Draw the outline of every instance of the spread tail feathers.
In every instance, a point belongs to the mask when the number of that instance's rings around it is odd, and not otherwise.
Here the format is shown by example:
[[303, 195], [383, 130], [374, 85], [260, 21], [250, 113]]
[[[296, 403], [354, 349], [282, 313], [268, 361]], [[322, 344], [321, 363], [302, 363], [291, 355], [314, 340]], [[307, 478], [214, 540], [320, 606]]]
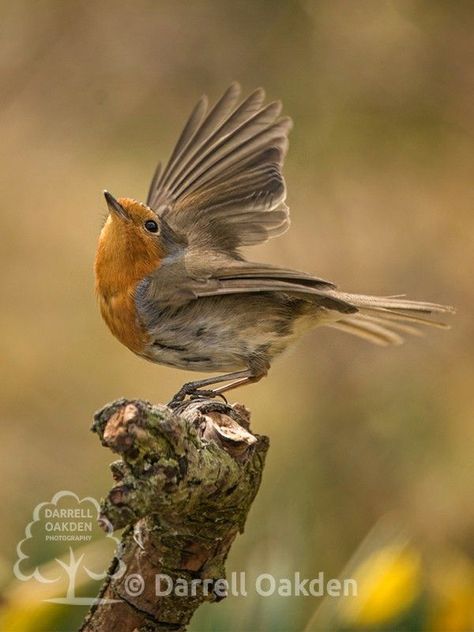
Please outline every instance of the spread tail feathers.
[[412, 301], [401, 296], [385, 297], [379, 297], [344, 293], [344, 292], [333, 291], [334, 297], [357, 307], [360, 311], [354, 314], [345, 316], [334, 322], [324, 323], [329, 326], [366, 339], [373, 343], [381, 346], [398, 345], [403, 342], [403, 334], [421, 335], [424, 333], [417, 327], [422, 326], [429, 326], [441, 328], [450, 328], [445, 323], [429, 318], [434, 314], [447, 314], [456, 312], [452, 307], [421, 301]]

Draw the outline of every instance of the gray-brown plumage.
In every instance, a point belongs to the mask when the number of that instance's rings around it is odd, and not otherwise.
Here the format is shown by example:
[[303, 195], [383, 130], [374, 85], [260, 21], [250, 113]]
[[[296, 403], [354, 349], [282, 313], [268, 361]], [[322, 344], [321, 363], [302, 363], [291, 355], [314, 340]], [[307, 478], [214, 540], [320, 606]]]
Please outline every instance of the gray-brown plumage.
[[280, 116], [281, 106], [277, 101], [264, 106], [264, 92], [259, 88], [238, 105], [240, 87], [233, 83], [210, 111], [204, 97], [198, 102], [186, 124], [165, 168], [158, 167], [151, 183], [146, 205], [126, 198], [116, 199], [106, 193], [110, 216], [102, 232], [96, 262], [97, 288], [104, 317], [115, 335], [136, 353], [154, 362], [191, 370], [222, 372], [227, 374], [184, 385], [177, 398], [219, 382], [231, 382], [211, 392], [220, 393], [265, 375], [273, 359], [305, 331], [319, 325], [327, 325], [367, 339], [378, 345], [400, 344], [403, 334], [418, 334], [420, 325], [446, 326], [429, 318], [431, 314], [453, 312], [451, 307], [397, 297], [374, 297], [340, 292], [333, 283], [299, 272], [271, 265], [244, 261], [239, 248], [260, 243], [285, 232], [289, 226], [289, 212], [285, 203], [286, 189], [281, 169], [288, 146], [289, 118]]

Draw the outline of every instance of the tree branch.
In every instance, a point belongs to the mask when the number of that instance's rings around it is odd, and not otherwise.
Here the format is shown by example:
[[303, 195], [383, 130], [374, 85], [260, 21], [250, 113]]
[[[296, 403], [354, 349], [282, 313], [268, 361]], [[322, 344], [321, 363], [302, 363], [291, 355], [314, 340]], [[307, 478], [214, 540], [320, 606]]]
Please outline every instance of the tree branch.
[[[230, 406], [211, 400], [186, 402], [178, 411], [140, 401], [118, 400], [96, 414], [93, 426], [103, 445], [120, 455], [122, 459], [110, 465], [116, 483], [102, 503], [102, 522], [110, 521], [115, 529], [126, 527], [122, 537], [121, 551], [113, 561], [99, 595], [101, 601], [91, 609], [81, 628], [81, 632], [148, 632], [184, 630], [196, 609], [205, 601], [217, 601], [225, 597], [225, 561], [235, 536], [242, 531], [251, 505], [258, 491], [269, 443], [267, 437], [252, 434], [249, 429], [249, 414], [241, 405]], [[127, 566], [124, 574], [117, 573], [120, 559]], [[168, 592], [171, 582], [163, 576], [171, 579], [173, 588], [169, 594], [156, 594]], [[156, 575], [162, 577], [157, 586]]]

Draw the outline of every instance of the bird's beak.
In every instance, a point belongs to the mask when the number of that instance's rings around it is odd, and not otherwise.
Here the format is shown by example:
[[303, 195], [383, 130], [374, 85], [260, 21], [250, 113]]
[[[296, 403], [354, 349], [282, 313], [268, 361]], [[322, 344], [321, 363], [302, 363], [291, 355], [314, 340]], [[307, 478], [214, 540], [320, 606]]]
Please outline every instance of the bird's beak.
[[121, 219], [126, 221], [130, 220], [130, 218], [126, 211], [120, 203], [106, 190], [104, 190], [104, 196], [106, 200], [109, 211]]

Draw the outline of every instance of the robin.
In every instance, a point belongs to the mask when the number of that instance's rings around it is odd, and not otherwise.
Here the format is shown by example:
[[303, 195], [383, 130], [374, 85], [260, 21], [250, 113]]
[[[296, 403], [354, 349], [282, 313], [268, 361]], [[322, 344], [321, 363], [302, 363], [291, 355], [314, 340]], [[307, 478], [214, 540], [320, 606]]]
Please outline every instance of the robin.
[[260, 243], [283, 234], [290, 226], [282, 167], [292, 123], [288, 117], [280, 117], [281, 105], [278, 101], [265, 105], [265, 92], [259, 88], [239, 104], [240, 86], [234, 82], [210, 110], [203, 96], [192, 112], [164, 169], [157, 167], [145, 203], [128, 198], [115, 199], [108, 191], [104, 192], [109, 214], [100, 235], [95, 264], [96, 287], [101, 313], [112, 333], [134, 353], [152, 362], [194, 371], [222, 374], [184, 384], [171, 403], [181, 402], [186, 396], [216, 396], [241, 385], [256, 382], [266, 375], [273, 360], [306, 331], [322, 325], [348, 332], [382, 346], [401, 344], [403, 334], [416, 334], [420, 325], [446, 327], [428, 316], [455, 311], [451, 307], [399, 297], [380, 297], [342, 292], [332, 283], [301, 271], [244, 260], [239, 248]]

